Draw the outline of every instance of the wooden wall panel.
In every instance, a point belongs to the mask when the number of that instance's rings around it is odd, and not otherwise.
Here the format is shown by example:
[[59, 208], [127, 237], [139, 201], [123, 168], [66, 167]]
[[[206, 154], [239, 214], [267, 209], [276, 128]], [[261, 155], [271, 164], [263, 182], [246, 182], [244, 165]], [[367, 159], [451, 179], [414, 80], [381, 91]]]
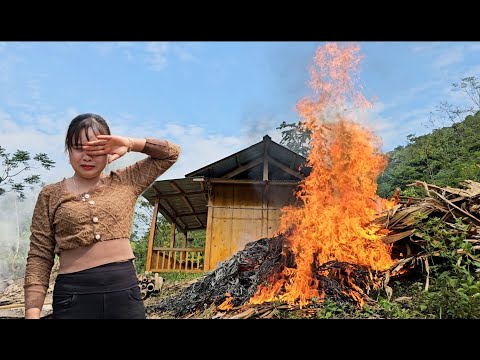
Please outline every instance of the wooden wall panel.
[[233, 213], [232, 226], [232, 237], [230, 247], [230, 253], [233, 254], [244, 249], [245, 244], [249, 242], [259, 240], [262, 236], [262, 211], [261, 202], [262, 196], [261, 187], [252, 185], [241, 184], [235, 186], [234, 191], [235, 208]]
[[204, 270], [207, 271], [215, 269], [212, 265], [211, 256], [212, 251], [213, 223], [213, 205], [215, 197], [213, 192], [211, 192], [207, 204], [207, 216], [206, 239], [205, 245], [204, 266]]
[[280, 217], [280, 208], [287, 204], [292, 203], [295, 199], [293, 195], [293, 187], [285, 186], [271, 186], [247, 184], [213, 184], [212, 193], [208, 216], [205, 263], [209, 267], [204, 270], [213, 270], [223, 261], [228, 259], [237, 252], [244, 249], [245, 245], [249, 242], [258, 240], [264, 237], [271, 237], [278, 229]]
[[[268, 203], [270, 208], [279, 209], [289, 204], [293, 204], [295, 201], [294, 191], [295, 187], [283, 186], [279, 186], [275, 187], [270, 187], [268, 194]], [[268, 211], [268, 237], [272, 237], [277, 231], [279, 227], [281, 214], [280, 210], [276, 211]]]
[[212, 214], [211, 242], [210, 249], [210, 266], [213, 270], [218, 266], [220, 262], [226, 260], [231, 256], [230, 247], [232, 236], [232, 224], [233, 210], [231, 209], [233, 202], [233, 186], [226, 184], [214, 184], [212, 191], [214, 194], [214, 200], [211, 208]]

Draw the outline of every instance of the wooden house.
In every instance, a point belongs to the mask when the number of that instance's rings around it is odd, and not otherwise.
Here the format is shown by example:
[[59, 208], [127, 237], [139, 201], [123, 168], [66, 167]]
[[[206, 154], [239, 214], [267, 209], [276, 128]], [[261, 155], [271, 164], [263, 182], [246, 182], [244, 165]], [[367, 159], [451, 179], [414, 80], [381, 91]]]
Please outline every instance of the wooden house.
[[[300, 180], [307, 176], [309, 170], [306, 166], [306, 158], [271, 140], [266, 134], [262, 141], [213, 163], [187, 174], [185, 178], [157, 181], [144, 191], [143, 195], [154, 207], [150, 231], [146, 265], [146, 271], [157, 272], [171, 272], [175, 271], [198, 272], [213, 270], [221, 263], [243, 248], [249, 242], [274, 235], [279, 226], [281, 208], [296, 201], [294, 194]], [[168, 244], [159, 246], [154, 243], [158, 213], [162, 214], [165, 219], [172, 224], [172, 230]], [[188, 232], [206, 228], [206, 239], [204, 248], [187, 247]], [[181, 235], [181, 244], [176, 240], [177, 235]]]

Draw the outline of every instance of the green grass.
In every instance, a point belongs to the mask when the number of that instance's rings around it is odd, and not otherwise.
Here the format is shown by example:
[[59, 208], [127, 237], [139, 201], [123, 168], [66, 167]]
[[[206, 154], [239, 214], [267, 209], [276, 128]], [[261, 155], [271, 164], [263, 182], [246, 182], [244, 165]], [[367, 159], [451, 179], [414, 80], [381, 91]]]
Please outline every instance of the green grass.
[[168, 272], [166, 273], [159, 273], [160, 276], [166, 281], [172, 282], [183, 281], [188, 281], [199, 278], [205, 275], [203, 274], [205, 273], [192, 273], [172, 272]]

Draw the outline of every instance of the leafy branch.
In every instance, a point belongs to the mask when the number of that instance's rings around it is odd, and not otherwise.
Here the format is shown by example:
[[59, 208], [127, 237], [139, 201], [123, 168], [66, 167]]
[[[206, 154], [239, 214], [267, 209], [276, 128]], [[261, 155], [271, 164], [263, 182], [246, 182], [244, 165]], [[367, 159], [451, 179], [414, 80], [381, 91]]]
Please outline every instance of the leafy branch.
[[[49, 158], [47, 154], [43, 153], [36, 154], [32, 159], [29, 151], [19, 150], [12, 154], [5, 151], [7, 150], [0, 145], [0, 158], [1, 162], [0, 175], [0, 195], [10, 192], [15, 192], [20, 199], [25, 199], [25, 194], [24, 193], [26, 186], [30, 186], [30, 187], [41, 182], [40, 175], [36, 174], [28, 174], [29, 171], [42, 167], [47, 170], [49, 170], [54, 167], [55, 162]], [[18, 176], [23, 173], [26, 175], [23, 179], [19, 180]]]

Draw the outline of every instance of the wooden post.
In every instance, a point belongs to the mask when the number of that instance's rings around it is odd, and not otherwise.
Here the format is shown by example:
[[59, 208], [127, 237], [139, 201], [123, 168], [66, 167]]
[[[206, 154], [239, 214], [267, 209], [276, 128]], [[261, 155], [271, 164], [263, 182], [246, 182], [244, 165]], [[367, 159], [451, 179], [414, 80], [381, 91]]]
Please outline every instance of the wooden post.
[[[176, 224], [172, 222], [172, 226], [171, 230], [169, 247], [168, 254], [167, 265], [167, 269], [170, 269], [171, 267], [173, 248], [174, 248], [175, 236]], [[175, 268], [175, 257], [173, 257], [173, 268]]]
[[207, 218], [206, 237], [204, 257], [204, 271], [207, 271], [211, 269], [210, 262], [210, 258], [211, 240], [213, 236], [212, 224], [213, 222], [213, 210], [214, 212], [213, 203], [214, 205], [213, 198], [212, 183], [207, 182], [206, 185], [208, 190], [207, 205]]
[[264, 139], [264, 150], [263, 177], [264, 185], [262, 197], [262, 204], [261, 235], [263, 237], [267, 237], [268, 229], [268, 199], [269, 177], [269, 153], [270, 137], [264, 136], [263, 141]]
[[[180, 251], [180, 258], [179, 262], [180, 266], [180, 269], [182, 269], [182, 263], [184, 267], [184, 270], [186, 270], [186, 263], [184, 263], [185, 255], [186, 251], [185, 250], [181, 250], [183, 251]], [[186, 248], [186, 241], [185, 239], [182, 244], [182, 247], [185, 248]], [[185, 238], [186, 240], [186, 235], [185, 234]]]
[[268, 166], [269, 168], [269, 163], [268, 159], [269, 159], [268, 153], [269, 151], [270, 137], [266, 136], [264, 136], [264, 145], [263, 164], [263, 181], [265, 182], [269, 180], [269, 171]]
[[155, 199], [155, 203], [154, 208], [151, 225], [148, 244], [146, 263], [146, 270], [144, 271], [151, 271], [151, 262], [153, 250], [153, 246], [155, 234], [157, 217], [158, 213], [159, 199], [158, 195]]

